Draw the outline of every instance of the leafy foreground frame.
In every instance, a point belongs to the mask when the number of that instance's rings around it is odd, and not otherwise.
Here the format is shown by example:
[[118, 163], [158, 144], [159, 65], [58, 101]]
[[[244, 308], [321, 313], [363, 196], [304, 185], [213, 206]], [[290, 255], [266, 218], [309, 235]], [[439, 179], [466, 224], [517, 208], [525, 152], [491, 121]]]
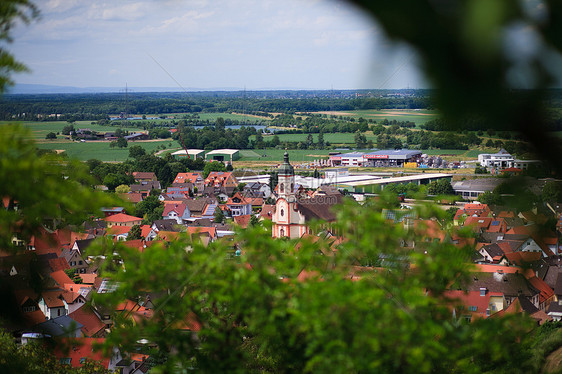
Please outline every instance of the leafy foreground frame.
[[[239, 371], [280, 372], [471, 372], [534, 372], [527, 337], [533, 323], [523, 315], [510, 315], [500, 318], [479, 319], [468, 324], [451, 310], [456, 301], [447, 299], [445, 290], [462, 286], [469, 276], [471, 247], [459, 248], [447, 242], [428, 241], [398, 224], [385, 222], [381, 213], [382, 200], [361, 206], [351, 203], [339, 207], [337, 223], [333, 227], [345, 240], [312, 236], [297, 241], [272, 239], [267, 227], [260, 226], [238, 231], [233, 241], [221, 240], [205, 246], [184, 236], [166, 246], [151, 245], [142, 252], [109, 242], [101, 243], [95, 251], [105, 256], [103, 274], [119, 284], [115, 293], [94, 295], [93, 304], [113, 309], [125, 300], [142, 300], [146, 294], [151, 294], [155, 309], [142, 315], [120, 313], [114, 316], [114, 327], [107, 340], [107, 350], [116, 345], [129, 352], [149, 353], [157, 370], [180, 371], [192, 369], [203, 372]], [[444, 212], [430, 205], [418, 210], [421, 217], [442, 219]], [[403, 241], [416, 243], [415, 250], [399, 246]], [[234, 256], [234, 248], [241, 248], [242, 256]], [[320, 233], [323, 227], [319, 222], [314, 228]], [[377, 266], [356, 266], [366, 262]]]

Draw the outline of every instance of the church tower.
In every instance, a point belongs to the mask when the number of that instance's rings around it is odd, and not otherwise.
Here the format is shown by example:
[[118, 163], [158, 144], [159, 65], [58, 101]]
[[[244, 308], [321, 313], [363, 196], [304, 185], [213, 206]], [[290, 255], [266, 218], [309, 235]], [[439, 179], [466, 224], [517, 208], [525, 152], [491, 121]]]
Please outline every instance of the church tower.
[[275, 238], [289, 237], [290, 238], [299, 238], [305, 232], [306, 228], [297, 208], [297, 204], [294, 168], [290, 165], [288, 152], [285, 152], [283, 164], [278, 169], [278, 180], [277, 191], [278, 197], [272, 219], [273, 224], [272, 231], [272, 236]]
[[293, 166], [289, 162], [289, 155], [287, 151], [284, 154], [284, 161], [282, 165], [278, 168], [278, 196], [284, 199], [289, 202], [295, 202], [295, 181], [294, 170]]

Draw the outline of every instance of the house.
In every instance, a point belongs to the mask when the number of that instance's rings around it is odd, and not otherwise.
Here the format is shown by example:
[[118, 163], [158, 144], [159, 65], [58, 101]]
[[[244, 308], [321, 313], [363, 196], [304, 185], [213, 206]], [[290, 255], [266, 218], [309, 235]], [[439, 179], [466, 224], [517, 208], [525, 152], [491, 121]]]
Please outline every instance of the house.
[[250, 183], [245, 186], [243, 190], [245, 198], [246, 197], [261, 197], [265, 199], [269, 198], [271, 195], [271, 189], [269, 185], [264, 183], [254, 182], [255, 183]]
[[153, 190], [157, 190], [157, 191], [161, 190], [161, 185], [159, 181], [148, 181], [144, 182], [140, 182], [139, 184], [134, 184], [130, 186], [132, 194], [133, 193], [140, 193], [143, 198], [143, 199], [150, 195], [151, 191]]
[[103, 337], [105, 333], [106, 326], [97, 315], [93, 311], [86, 307], [77, 310], [69, 314], [68, 316], [78, 323], [82, 325], [81, 330], [82, 334], [86, 337]]
[[486, 245], [480, 248], [478, 252], [487, 260], [485, 261], [492, 263], [492, 262], [496, 263], [500, 261], [505, 254], [503, 249], [496, 243]]
[[59, 358], [59, 363], [77, 368], [82, 367], [86, 359], [99, 362], [103, 368], [108, 370], [111, 372], [118, 370], [116, 364], [122, 360], [122, 354], [116, 349], [114, 349], [110, 358], [105, 357], [101, 349], [94, 348], [95, 346], [104, 344], [105, 338], [83, 338], [64, 338], [60, 339], [60, 343], [56, 345], [54, 352], [55, 357]]
[[44, 314], [46, 319], [50, 319], [62, 316], [67, 315], [69, 310], [68, 305], [65, 300], [63, 296], [63, 290], [52, 290], [46, 291], [41, 294], [38, 304], [39, 308]]
[[216, 187], [234, 188], [238, 186], [238, 182], [231, 172], [211, 172], [205, 179], [205, 186]]
[[152, 172], [133, 172], [133, 176], [134, 180], [138, 183], [142, 182], [157, 181], [156, 173]]
[[250, 202], [238, 192], [233, 195], [235, 196], [228, 198], [226, 205], [230, 210], [232, 217], [243, 215], [250, 215], [252, 212], [252, 206]]
[[173, 184], [191, 183], [197, 190], [198, 192], [202, 192], [205, 186], [205, 181], [201, 173], [197, 172], [190, 172], [186, 173], [178, 173], [175, 178]]
[[[207, 210], [207, 207], [211, 205], [215, 207], [215, 209], [219, 202], [215, 199], [205, 198], [201, 198], [197, 199], [193, 199], [185, 201], [185, 203], [188, 207], [193, 218], [194, 217], [202, 217]], [[214, 207], [213, 212], [214, 214]]]
[[167, 196], [173, 198], [185, 198], [194, 193], [194, 185], [191, 183], [187, 182], [185, 183], [174, 183], [170, 186], [167, 188], [166, 193]]
[[108, 216], [114, 215], [120, 213], [125, 213], [125, 209], [122, 207], [113, 207], [109, 208], [101, 208], [101, 210], [104, 214], [105, 217], [110, 217]]
[[81, 252], [77, 249], [70, 249], [64, 248], [61, 253], [61, 257], [65, 259], [70, 267], [77, 273], [87, 273], [89, 268], [89, 264], [85, 261], [81, 254]]
[[[180, 231], [176, 228], [178, 224], [176, 219], [164, 219], [162, 220], [158, 220], [154, 221], [151, 227], [152, 231], [156, 233], [156, 234], [160, 231]], [[153, 240], [154, 238], [156, 236], [153, 236]]]
[[132, 216], [122, 213], [120, 213], [106, 218], [103, 220], [107, 223], [107, 227], [110, 228], [114, 226], [127, 226], [131, 227], [135, 225], [140, 225], [142, 221], [142, 218]]
[[472, 323], [476, 318], [488, 318], [493, 314], [504, 309], [507, 305], [503, 293], [499, 292], [491, 292], [484, 287], [477, 291], [470, 291], [466, 292], [461, 290], [453, 290], [445, 292], [445, 297], [448, 298], [453, 305], [453, 314], [458, 318], [462, 318]]
[[37, 330], [52, 337], [70, 337], [77, 338], [82, 336], [81, 330], [83, 325], [66, 315], [57, 317], [38, 324], [35, 328]]
[[162, 214], [163, 219], [176, 220], [177, 224], [183, 224], [185, 220], [186, 220], [192, 216], [186, 204], [179, 204], [169, 203], [165, 204], [163, 213]]

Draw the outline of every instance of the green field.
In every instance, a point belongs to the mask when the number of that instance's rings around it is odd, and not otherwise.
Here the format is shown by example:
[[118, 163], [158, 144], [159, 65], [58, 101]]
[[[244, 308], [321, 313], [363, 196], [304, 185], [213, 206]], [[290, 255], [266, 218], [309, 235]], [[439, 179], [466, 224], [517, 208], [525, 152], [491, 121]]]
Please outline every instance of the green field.
[[[61, 132], [63, 128], [70, 124], [65, 121], [41, 122], [24, 121], [16, 122], [0, 121], [0, 126], [10, 123], [17, 123], [27, 128], [32, 132], [33, 138], [37, 141], [45, 141], [45, 137], [47, 133], [52, 132], [56, 133]], [[88, 128], [94, 131], [101, 132], [109, 132], [114, 131], [119, 127], [105, 126], [101, 126], [96, 124], [92, 124], [92, 121], [78, 121], [73, 124], [76, 129], [84, 128]], [[134, 128], [122, 128], [123, 130], [134, 131], [138, 131], [143, 129]], [[64, 139], [65, 135], [59, 135], [59, 139]]]
[[347, 111], [325, 112], [321, 113], [343, 116], [348, 116], [356, 118], [362, 117], [370, 121], [374, 120], [378, 122], [382, 121], [384, 119], [402, 121], [410, 121], [415, 123], [417, 127], [431, 120], [439, 117], [439, 112], [432, 110], [411, 110], [391, 109], [389, 110], [365, 110]]
[[[355, 134], [353, 133], [329, 133], [324, 135], [324, 142], [328, 142], [334, 144], [355, 144], [354, 138]], [[308, 134], [280, 134], [278, 135], [280, 142], [305, 142]], [[377, 137], [370, 132], [369, 132], [365, 134], [368, 142], [370, 140], [376, 142]], [[318, 140], [318, 134], [312, 134], [315, 144]], [[264, 140], [266, 141], [270, 140], [273, 136], [264, 136]], [[252, 135], [252, 139], [254, 138]]]
[[[69, 157], [84, 161], [90, 159], [98, 159], [102, 161], [123, 161], [127, 159], [129, 153], [128, 148], [119, 149], [109, 147], [110, 142], [100, 141], [72, 142], [74, 141], [53, 141], [44, 143], [37, 144], [38, 148], [54, 150], [65, 150]], [[139, 145], [145, 149], [149, 153], [164, 145], [168, 148], [179, 148], [180, 146], [175, 140], [171, 140], [145, 141], [129, 142], [129, 146], [135, 145]], [[170, 142], [173, 145], [169, 146]]]
[[[147, 117], [158, 117], [162, 115], [173, 117], [177, 119], [181, 119], [185, 116], [189, 117], [194, 114], [198, 115], [200, 120], [208, 120], [214, 122], [217, 118], [221, 117], [224, 119], [228, 119], [241, 121], [254, 122], [259, 122], [265, 120], [271, 120], [271, 118], [261, 117], [256, 117], [248, 115], [244, 115], [235, 113], [212, 113], [200, 112], [198, 113], [176, 113], [154, 114], [147, 114]], [[145, 120], [148, 121], [153, 121], [157, 122], [162, 121], [169, 121], [169, 119], [166, 120], [158, 119], [156, 120]], [[143, 121], [142, 119], [137, 121]]]
[[[239, 161], [271, 161], [282, 162], [285, 150], [281, 149], [268, 149], [264, 150], [240, 150], [240, 157]], [[310, 161], [318, 159], [327, 158], [331, 150], [288, 150], [289, 156], [291, 161], [296, 163], [304, 161]]]

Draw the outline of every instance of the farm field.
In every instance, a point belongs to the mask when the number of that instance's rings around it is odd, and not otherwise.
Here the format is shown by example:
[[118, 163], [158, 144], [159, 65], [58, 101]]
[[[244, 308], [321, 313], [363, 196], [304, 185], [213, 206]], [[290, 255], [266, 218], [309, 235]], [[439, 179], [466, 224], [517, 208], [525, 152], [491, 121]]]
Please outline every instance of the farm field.
[[[57, 150], [65, 150], [67, 155], [71, 158], [77, 159], [83, 161], [90, 159], [97, 159], [103, 161], [124, 161], [128, 158], [129, 152], [128, 148], [112, 148], [109, 146], [110, 142], [100, 141], [72, 142], [74, 141], [51, 141], [37, 144], [38, 148], [42, 149]], [[143, 141], [129, 142], [129, 146], [138, 145], [142, 147], [149, 153], [160, 148], [163, 144], [168, 148], [178, 148], [179, 144], [175, 141], [170, 139], [168, 140]]]
[[[271, 120], [271, 118], [251, 116], [252, 115], [246, 115], [235, 113], [214, 113], [201, 112], [197, 113], [174, 113], [152, 114], [147, 114], [147, 117], [158, 117], [162, 115], [176, 117], [178, 120], [183, 118], [186, 114], [188, 117], [194, 114], [198, 115], [200, 120], [208, 120], [214, 122], [217, 118], [221, 117], [224, 119], [228, 119], [241, 121], [244, 120], [248, 122], [259, 122], [264, 121]], [[169, 121], [169, 119], [166, 120], [159, 119], [150, 121], [160, 122], [158, 121]], [[137, 121], [143, 121], [142, 119]]]
[[[0, 126], [11, 123], [18, 123], [24, 127], [29, 128], [32, 133], [34, 139], [39, 143], [44, 141], [49, 142], [45, 138], [46, 134], [53, 131], [54, 133], [61, 132], [63, 128], [70, 124], [65, 121], [41, 122], [21, 121], [17, 122], [5, 121], [0, 121]], [[92, 124], [92, 121], [77, 121], [73, 124], [76, 129], [83, 128], [88, 128], [94, 131], [103, 132], [108, 132], [113, 131], [119, 127], [105, 126], [101, 126], [96, 124]], [[139, 131], [139, 128], [130, 127], [126, 127], [122, 130], [135, 131]], [[64, 135], [59, 135], [59, 138], [64, 138]]]
[[376, 120], [378, 123], [384, 119], [402, 121], [410, 121], [415, 123], [418, 128], [422, 124], [439, 117], [439, 112], [432, 110], [406, 110], [392, 109], [390, 110], [367, 110], [345, 111], [334, 111], [318, 112], [324, 114], [331, 115], [348, 116], [356, 118], [362, 117], [368, 120]]

